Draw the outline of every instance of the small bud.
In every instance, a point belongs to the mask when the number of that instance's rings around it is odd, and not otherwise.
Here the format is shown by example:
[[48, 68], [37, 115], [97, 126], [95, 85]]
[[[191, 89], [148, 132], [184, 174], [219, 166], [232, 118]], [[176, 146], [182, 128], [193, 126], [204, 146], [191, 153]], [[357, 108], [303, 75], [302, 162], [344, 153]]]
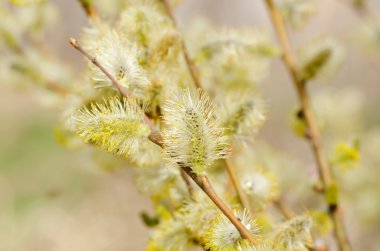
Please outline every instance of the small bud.
[[343, 56], [343, 50], [339, 43], [335, 39], [327, 38], [316, 39], [312, 41], [300, 49], [298, 53], [300, 65], [299, 64], [298, 76], [301, 81], [306, 81], [314, 79], [322, 75], [329, 75], [335, 72], [340, 66], [342, 62]]
[[328, 214], [325, 212], [314, 210], [310, 212], [310, 216], [312, 217], [313, 221], [313, 231], [314, 231], [319, 235], [326, 235], [332, 230], [333, 226]]
[[328, 205], [331, 206], [335, 207], [338, 203], [339, 197], [339, 191], [338, 184], [335, 182], [331, 183], [326, 189], [325, 195], [325, 199]]
[[307, 125], [303, 116], [303, 115], [302, 111], [298, 110], [297, 110], [293, 112], [291, 116], [290, 126], [291, 126], [293, 130], [296, 134], [297, 135], [301, 137], [306, 137], [307, 135]]
[[337, 146], [335, 147], [334, 152], [332, 159], [332, 163], [337, 166], [342, 170], [352, 169], [358, 165], [360, 161], [359, 142], [358, 138], [352, 142], [351, 143], [343, 141], [339, 142]]

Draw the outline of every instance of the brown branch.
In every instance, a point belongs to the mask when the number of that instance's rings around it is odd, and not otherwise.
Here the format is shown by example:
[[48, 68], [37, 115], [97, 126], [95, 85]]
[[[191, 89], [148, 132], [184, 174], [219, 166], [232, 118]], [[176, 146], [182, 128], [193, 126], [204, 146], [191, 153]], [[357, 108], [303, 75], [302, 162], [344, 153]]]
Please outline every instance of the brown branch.
[[[181, 38], [181, 44], [183, 55], [185, 59], [189, 72], [195, 85], [197, 89], [201, 89], [203, 90], [202, 86], [200, 82], [199, 73], [196, 67], [192, 61], [190, 55], [186, 46], [183, 38]], [[172, 21], [175, 26], [177, 26], [175, 18], [169, 2], [167, 1], [169, 0], [163, 0], [163, 3], [168, 15]]]
[[280, 198], [275, 201], [274, 200], [274, 204], [278, 211], [282, 214], [284, 218], [288, 220], [292, 218], [294, 215], [294, 214], [284, 203], [281, 199], [282, 198]]
[[242, 188], [238, 178], [234, 167], [233, 164], [229, 158], [225, 158], [224, 161], [228, 174], [233, 185], [243, 206], [244, 207], [248, 210], [249, 213], [253, 213], [251, 206], [249, 202], [248, 198], [244, 192]]
[[[232, 223], [240, 233], [242, 237], [247, 239], [251, 241], [252, 243], [256, 243], [256, 239], [254, 237], [241, 222], [233, 213], [223, 202], [219, 197], [214, 190], [207, 177], [208, 176], [198, 176], [193, 172], [191, 167], [187, 166], [182, 163], [177, 163], [181, 168], [187, 175], [193, 179], [196, 184], [200, 187]], [[111, 81], [120, 92], [123, 95], [128, 98], [133, 98], [126, 88], [125, 88], [100, 64], [96, 58], [87, 53], [75, 39], [71, 38], [69, 41], [72, 46], [80, 52], [87, 58], [105, 74]], [[156, 128], [151, 120], [145, 115], [144, 120], [147, 124], [151, 130], [151, 134], [149, 138], [152, 142], [163, 148], [163, 144], [162, 137], [160, 133]]]
[[182, 168], [181, 170], [181, 175], [184, 181], [188, 191], [191, 198], [193, 198], [194, 193], [194, 189], [191, 183], [190, 177], [187, 174]]
[[69, 91], [67, 89], [52, 81], [46, 80], [46, 84], [47, 88], [48, 88], [53, 91], [63, 96], [65, 96], [69, 94]]
[[257, 241], [253, 236], [240, 221], [224, 203], [216, 193], [208, 179], [207, 176], [198, 176], [194, 173], [190, 167], [183, 165], [179, 164], [181, 167], [197, 184], [209, 197], [214, 203], [224, 214], [227, 217], [240, 233], [242, 237], [247, 239], [251, 241], [253, 243], [257, 243]]
[[97, 13], [95, 9], [91, 3], [91, 0], [78, 0], [78, 1], [81, 5], [87, 16], [92, 17], [98, 16], [97, 15]]
[[[242, 206], [248, 210], [248, 212], [252, 213], [252, 211], [248, 198], [244, 192], [239, 181], [234, 167], [232, 163], [229, 159], [224, 159], [225, 166], [231, 181], [237, 193], [238, 198], [241, 202]], [[192, 61], [184, 40], [185, 39], [181, 38], [181, 44], [183, 55], [185, 59], [188, 69], [194, 84], [197, 89], [204, 91], [200, 80], [199, 73], [196, 67]], [[168, 0], [162, 0], [167, 13], [170, 18], [175, 26], [177, 26], [175, 18], [172, 9]]]
[[[92, 56], [80, 46], [80, 45], [75, 39], [71, 38], [69, 41], [70, 44], [79, 51], [87, 58], [96, 66], [110, 79], [112, 83], [120, 93], [124, 96], [128, 98], [133, 98], [132, 96], [124, 86], [120, 84], [112, 74], [106, 69], [104, 67], [96, 58]], [[151, 130], [151, 135], [150, 133], [149, 139], [151, 140], [158, 145], [162, 147], [163, 145], [163, 141], [161, 136], [151, 120], [144, 114], [144, 122], [148, 125]]]
[[[334, 184], [334, 180], [332, 172], [326, 157], [323, 152], [321, 145], [320, 133], [316, 121], [315, 116], [311, 108], [309, 97], [306, 87], [306, 82], [302, 81], [298, 78], [296, 61], [295, 61], [289, 41], [284, 22], [273, 1], [274, 0], [265, 0], [272, 19], [273, 24], [278, 38], [282, 47], [283, 53], [282, 58], [292, 78], [292, 82], [297, 92], [304, 118], [308, 128], [308, 136], [317, 165], [319, 177], [323, 185], [323, 191], [326, 195], [328, 189]], [[343, 223], [341, 216], [338, 212], [338, 204], [331, 205], [327, 200], [326, 203], [329, 208], [329, 215], [334, 224], [334, 229], [340, 251], [347, 251], [351, 250], [349, 242]]]

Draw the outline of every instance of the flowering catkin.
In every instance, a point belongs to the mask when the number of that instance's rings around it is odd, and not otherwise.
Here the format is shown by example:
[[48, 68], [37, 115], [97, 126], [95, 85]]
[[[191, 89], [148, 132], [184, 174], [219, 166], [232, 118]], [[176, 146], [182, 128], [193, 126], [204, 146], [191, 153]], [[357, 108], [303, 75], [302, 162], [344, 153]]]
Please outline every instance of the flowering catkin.
[[150, 129], [143, 121], [143, 113], [139, 108], [135, 100], [123, 98], [122, 101], [116, 97], [113, 97], [106, 100], [104, 104], [91, 104], [90, 108], [84, 107], [77, 112], [73, 117], [74, 124], [76, 133], [86, 142], [92, 143], [103, 148], [109, 152], [126, 157], [134, 151], [138, 150], [139, 146], [143, 140], [147, 140], [150, 133]]
[[167, 153], [169, 162], [174, 164], [178, 163], [182, 163], [191, 167], [196, 174], [200, 175], [204, 175], [207, 168], [212, 164], [214, 160], [221, 158], [226, 155], [227, 151], [226, 137], [223, 134], [223, 129], [218, 126], [218, 122], [213, 115], [213, 107], [209, 98], [205, 94], [201, 93], [199, 98], [196, 98], [191, 95], [189, 90], [182, 93], [179, 97], [170, 100], [163, 106], [164, 118], [167, 127], [164, 131], [164, 147]]
[[325, 75], [325, 76], [334, 73], [339, 68], [342, 62], [344, 54], [343, 48], [341, 46], [339, 42], [334, 39], [327, 37], [320, 38], [311, 40], [308, 44], [299, 49], [298, 54], [300, 65], [299, 64], [298, 74], [300, 81], [306, 81]]
[[283, 17], [290, 26], [295, 29], [301, 29], [307, 24], [310, 17], [317, 13], [317, 1], [313, 0], [277, 0], [278, 6]]
[[[242, 249], [242, 246], [246, 246], [247, 244], [238, 231], [225, 215], [219, 212], [211, 222], [210, 226], [206, 232], [204, 237], [205, 247], [212, 251], [222, 251], [245, 250], [249, 249]], [[235, 216], [236, 216], [252, 235], [258, 235], [259, 228], [255, 222], [255, 221], [251, 219], [246, 209], [243, 211], [234, 211]]]
[[270, 171], [257, 167], [254, 168], [246, 169], [240, 174], [240, 180], [242, 184], [242, 188], [245, 192], [252, 203], [254, 208], [257, 210], [265, 208], [265, 205], [270, 203], [278, 198], [278, 186], [277, 181]]
[[224, 126], [226, 129], [226, 134], [233, 135], [235, 139], [243, 140], [252, 138], [258, 131], [261, 127], [265, 121], [266, 116], [266, 111], [265, 104], [258, 95], [251, 91], [246, 90], [245, 92], [240, 91], [224, 96], [220, 102], [219, 100], [220, 105], [219, 114]]
[[[98, 44], [96, 57], [99, 61], [121, 85], [129, 89], [129, 90], [134, 97], [142, 99], [143, 97], [143, 90], [149, 86], [149, 80], [143, 68], [138, 64], [139, 52], [137, 47], [121, 37], [116, 31], [113, 32], [108, 32]], [[91, 78], [95, 83], [97, 87], [107, 87], [112, 86], [112, 82], [110, 80], [97, 66], [91, 64], [89, 65]]]
[[301, 215], [293, 218], [283, 223], [277, 227], [277, 232], [273, 238], [274, 242], [278, 244], [283, 250], [291, 250], [304, 251], [311, 250], [308, 248], [312, 247], [312, 239], [310, 230], [312, 225], [312, 221], [310, 217]]

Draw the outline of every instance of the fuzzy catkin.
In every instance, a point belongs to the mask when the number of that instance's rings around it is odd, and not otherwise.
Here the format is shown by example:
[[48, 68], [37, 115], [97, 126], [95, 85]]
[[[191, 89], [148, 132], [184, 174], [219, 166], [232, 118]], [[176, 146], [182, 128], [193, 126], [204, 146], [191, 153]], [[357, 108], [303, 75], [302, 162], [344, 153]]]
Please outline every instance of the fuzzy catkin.
[[226, 142], [226, 138], [223, 134], [223, 129], [219, 127], [219, 123], [215, 118], [213, 114], [213, 107], [208, 97], [202, 93], [196, 98], [191, 95], [189, 90], [185, 90], [179, 97], [168, 101], [163, 108], [164, 116], [164, 121], [166, 125], [163, 136], [164, 138], [164, 145], [168, 158], [169, 162], [174, 164], [181, 163], [190, 166], [197, 175], [204, 175], [207, 168], [212, 164], [214, 160], [221, 158], [226, 155], [228, 151]]
[[84, 107], [74, 114], [72, 119], [74, 124], [75, 131], [83, 141], [88, 142], [101, 147], [108, 151], [121, 156], [127, 156], [135, 151], [138, 151], [139, 145], [142, 141], [147, 140], [150, 133], [150, 129], [143, 121], [143, 114], [141, 110], [134, 99], [128, 99], [124, 98], [120, 101], [117, 97], [113, 97], [106, 100], [104, 104], [91, 104], [90, 108]]

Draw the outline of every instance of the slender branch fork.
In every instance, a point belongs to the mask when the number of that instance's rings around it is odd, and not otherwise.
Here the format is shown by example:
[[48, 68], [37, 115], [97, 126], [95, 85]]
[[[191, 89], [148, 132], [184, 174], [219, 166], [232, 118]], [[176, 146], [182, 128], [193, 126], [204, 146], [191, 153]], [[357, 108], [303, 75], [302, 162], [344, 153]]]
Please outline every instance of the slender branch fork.
[[[237, 175], [235, 169], [231, 160], [227, 158], [228, 159], [224, 159], [225, 166], [233, 186], [234, 186], [242, 206], [248, 210], [248, 212], [252, 213], [252, 209], [249, 202], [248, 198], [244, 192], [242, 188]], [[194, 84], [196, 88], [201, 90], [205, 92], [203, 88], [200, 80], [199, 73], [197, 68], [192, 61], [184, 40], [182, 37], [181, 42], [182, 52], [184, 57], [190, 74]], [[177, 26], [175, 18], [172, 9], [168, 0], [163, 0], [163, 4], [167, 13], [169, 17], [172, 21], [175, 26]]]
[[[282, 58], [292, 78], [293, 84], [296, 89], [299, 99], [304, 119], [308, 127], [308, 138], [312, 148], [317, 165], [320, 179], [323, 185], [323, 193], [327, 193], [329, 188], [335, 183], [333, 175], [327, 159], [322, 150], [320, 134], [316, 121], [315, 116], [311, 108], [309, 97], [306, 87], [306, 82], [302, 81], [298, 78], [296, 61], [295, 61], [283, 20], [273, 1], [274, 0], [265, 0], [278, 38], [283, 50], [283, 56]], [[349, 251], [351, 248], [343, 223], [342, 215], [339, 213], [338, 201], [336, 204], [332, 204], [326, 201], [329, 209], [329, 215], [334, 224], [334, 230], [338, 245], [340, 251]]]
[[[237, 193], [239, 199], [244, 208], [248, 209], [248, 212], [252, 213], [252, 209], [249, 202], [248, 198], [244, 192], [242, 188], [232, 162], [228, 159], [224, 159], [225, 166], [233, 186], [234, 186]], [[182, 52], [190, 74], [196, 88], [204, 91], [200, 80], [199, 73], [196, 67], [193, 63], [183, 38], [181, 40]], [[285, 218], [289, 219], [292, 214], [285, 206], [281, 201], [277, 201], [279, 202], [275, 202], [275, 206], [278, 208]], [[163, 4], [168, 15], [171, 20], [176, 27], [177, 25], [172, 9], [169, 2], [167, 0], [163, 0]], [[95, 10], [91, 4], [83, 4], [83, 0], [78, 0], [81, 4], [88, 16], [95, 16], [96, 14]], [[193, 190], [192, 185], [189, 181], [189, 177], [183, 174], [187, 173], [182, 169], [181, 174], [188, 188], [190, 195], [192, 194]], [[162, 144], [162, 140], [157, 134], [156, 129], [154, 135], [155, 141], [160, 142], [160, 147]], [[122, 86], [117, 87], [122, 94], [124, 90]], [[108, 76], [116, 87], [115, 80], [112, 80], [113, 76]], [[149, 119], [145, 118], [143, 119], [148, 123], [150, 123]], [[154, 137], [151, 134], [150, 137]]]
[[[182, 163], [177, 163], [181, 168], [208, 196], [232, 223], [240, 233], [242, 237], [247, 239], [251, 241], [252, 243], [256, 243], [257, 241], [254, 237], [241, 222], [233, 213], [224, 203], [216, 193], [213, 188], [207, 176], [198, 176], [194, 173], [190, 167]], [[69, 41], [72, 46], [80, 52], [87, 58], [105, 74], [111, 81], [115, 87], [119, 90], [121, 94], [128, 98], [133, 98], [126, 88], [125, 88], [103, 67], [95, 57], [91, 56], [88, 52], [84, 50], [81, 46], [75, 39], [71, 38]], [[149, 138], [151, 141], [161, 147], [163, 147], [163, 142], [162, 137], [160, 133], [156, 128], [151, 120], [144, 114], [144, 121], [149, 127], [151, 131]]]
[[[232, 182], [237, 192], [239, 198], [243, 206], [252, 212], [250, 206], [247, 196], [244, 194], [233, 166], [230, 160], [224, 159], [226, 168]], [[102, 70], [115, 86], [124, 96], [129, 97], [131, 96], [125, 88], [119, 84], [117, 80], [94, 58], [81, 48], [74, 40], [70, 40], [70, 43], [90, 60], [94, 64]], [[181, 39], [181, 43], [182, 51], [192, 79], [197, 89], [203, 90], [197, 69], [192, 61], [183, 39]], [[151, 129], [151, 133], [148, 139], [162, 147], [163, 147], [162, 137], [148, 117], [144, 114], [144, 121], [148, 124]], [[221, 199], [216, 200], [217, 196], [209, 183], [207, 178], [202, 180], [206, 184], [201, 186], [202, 182], [200, 183], [194, 180], [206, 193], [214, 194], [214, 196], [210, 198], [216, 203], [222, 203]], [[95, 16], [96, 14], [95, 10], [91, 4], [87, 3], [83, 0], [78, 0], [89, 17]], [[168, 1], [164, 0], [163, 3], [168, 15], [175, 26], [177, 25], [172, 10]], [[182, 167], [181, 173], [191, 195], [193, 191], [191, 184], [185, 174], [190, 174]], [[244, 235], [244, 229], [240, 229], [237, 227], [242, 236], [254, 242], [253, 236], [248, 232]], [[221, 209], [231, 221], [234, 225], [238, 223], [235, 219], [237, 217], [230, 217], [221, 208]], [[194, 179], [195, 178], [190, 175], [189, 176]]]
[[[224, 159], [225, 166], [228, 174], [232, 183], [231, 183], [235, 189], [237, 193], [238, 198], [244, 208], [248, 209], [249, 214], [253, 212], [250, 204], [248, 198], [244, 192], [242, 188], [232, 162], [228, 159]], [[194, 84], [197, 89], [203, 90], [201, 82], [199, 77], [199, 73], [196, 67], [193, 63], [184, 41], [184, 39], [181, 39], [181, 45], [184, 58], [188, 68], [189, 72]], [[275, 202], [275, 205], [283, 215], [288, 220], [292, 214], [288, 208], [282, 203], [283, 202], [279, 200]], [[96, 12], [94, 8], [91, 4], [83, 2], [85, 0], [78, 0], [81, 4], [86, 13], [90, 17], [96, 16]], [[175, 26], [177, 26], [175, 18], [170, 4], [167, 0], [163, 0], [163, 3], [168, 15], [172, 21]], [[188, 189], [190, 196], [193, 192], [192, 184], [189, 181], [189, 177], [185, 175], [186, 174], [182, 169], [181, 174]]]

